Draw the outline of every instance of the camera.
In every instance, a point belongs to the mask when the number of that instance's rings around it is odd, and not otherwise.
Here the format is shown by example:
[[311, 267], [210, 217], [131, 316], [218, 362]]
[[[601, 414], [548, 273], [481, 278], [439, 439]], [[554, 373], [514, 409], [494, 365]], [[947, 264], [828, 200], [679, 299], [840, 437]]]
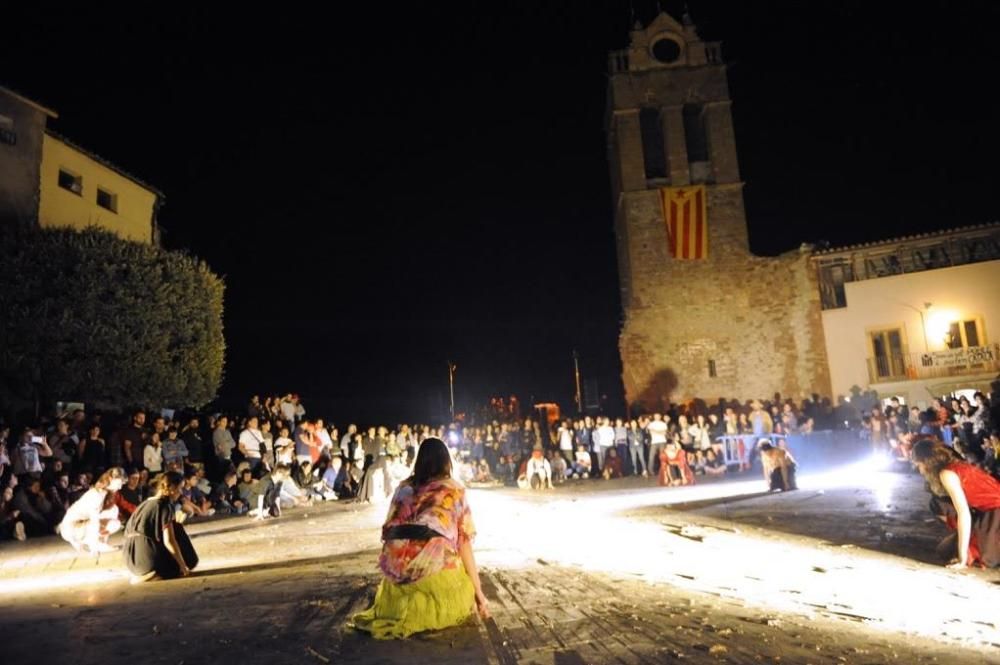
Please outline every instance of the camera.
[[39, 444], [44, 442], [44, 441], [43, 437], [36, 435], [32, 435], [31, 438], [31, 442], [33, 443], [37, 443]]

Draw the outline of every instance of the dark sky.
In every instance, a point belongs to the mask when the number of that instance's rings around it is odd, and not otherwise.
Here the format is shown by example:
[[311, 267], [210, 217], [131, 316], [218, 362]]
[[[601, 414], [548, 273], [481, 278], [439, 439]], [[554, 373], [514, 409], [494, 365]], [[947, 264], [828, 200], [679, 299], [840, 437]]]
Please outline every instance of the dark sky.
[[[160, 218], [168, 248], [186, 248], [226, 277], [227, 365], [221, 397], [241, 403], [250, 392], [300, 391], [309, 405], [338, 419], [429, 418], [447, 408], [447, 358], [457, 362], [456, 391], [460, 408], [498, 392], [571, 404], [573, 348], [579, 349], [583, 374], [596, 379], [614, 411], [622, 400], [616, 339], [620, 315], [603, 126], [607, 51], [625, 46], [632, 18], [628, 1], [538, 2], [368, 3], [349, 11], [336, 2], [306, 13], [269, 4], [256, 11], [193, 10], [117, 16], [88, 8], [43, 13], [8, 9], [0, 48], [1, 82], [58, 110], [53, 128], [163, 190], [168, 198]], [[995, 220], [1000, 209], [995, 163], [1000, 150], [995, 37], [1000, 11], [994, 3], [748, 2], [691, 1], [691, 12], [705, 39], [722, 40], [729, 71], [753, 251], [772, 255], [821, 238], [837, 245]], [[635, 17], [648, 22], [658, 5], [635, 0]], [[679, 17], [682, 3], [660, 3]]]

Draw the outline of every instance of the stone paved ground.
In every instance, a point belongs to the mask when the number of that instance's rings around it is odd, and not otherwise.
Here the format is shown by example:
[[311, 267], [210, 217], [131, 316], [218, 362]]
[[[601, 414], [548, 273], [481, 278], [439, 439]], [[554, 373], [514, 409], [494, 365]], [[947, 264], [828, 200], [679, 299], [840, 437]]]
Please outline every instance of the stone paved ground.
[[803, 490], [785, 495], [760, 494], [760, 481], [745, 477], [683, 489], [661, 489], [642, 479], [585, 482], [538, 495], [506, 490], [472, 490], [471, 502], [478, 526], [477, 551], [494, 618], [401, 642], [376, 642], [346, 627], [348, 616], [369, 604], [378, 578], [374, 568], [384, 507], [341, 504], [317, 506], [260, 525], [233, 518], [190, 525], [202, 562], [194, 578], [129, 587], [117, 552], [97, 559], [78, 557], [60, 541], [48, 539], [0, 545], [0, 650], [4, 662], [87, 663], [367, 663], [535, 663], [542, 664], [704, 662], [869, 663], [1000, 663], [1000, 576], [994, 571], [951, 573], [935, 562], [934, 546], [944, 530], [928, 519], [920, 479], [902, 474], [861, 476], [803, 479]]

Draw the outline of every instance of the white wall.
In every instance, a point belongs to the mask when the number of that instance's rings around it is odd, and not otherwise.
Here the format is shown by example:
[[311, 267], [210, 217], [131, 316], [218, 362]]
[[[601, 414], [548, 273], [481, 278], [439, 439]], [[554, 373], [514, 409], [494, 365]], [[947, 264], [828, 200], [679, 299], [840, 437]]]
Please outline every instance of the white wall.
[[[943, 349], [945, 345], [938, 333], [941, 323], [948, 319], [955, 320], [981, 317], [983, 325], [981, 345], [997, 342], [1000, 334], [1000, 260], [849, 283], [845, 285], [847, 307], [824, 311], [822, 317], [834, 396], [848, 394], [853, 384], [865, 389], [869, 386], [866, 361], [871, 355], [867, 333], [871, 329], [899, 327], [903, 329], [904, 353], [910, 354]], [[924, 315], [928, 336], [926, 347], [920, 312], [928, 301], [933, 305]]]

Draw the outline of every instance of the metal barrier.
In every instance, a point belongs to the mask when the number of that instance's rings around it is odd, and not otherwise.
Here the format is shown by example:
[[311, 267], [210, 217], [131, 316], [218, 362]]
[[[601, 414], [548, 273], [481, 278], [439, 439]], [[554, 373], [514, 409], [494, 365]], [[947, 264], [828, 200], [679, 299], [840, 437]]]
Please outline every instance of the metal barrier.
[[745, 457], [748, 460], [761, 439], [769, 439], [773, 445], [777, 445], [779, 440], [783, 441], [799, 465], [816, 468], [840, 465], [860, 460], [871, 454], [871, 444], [860, 438], [858, 430], [822, 430], [804, 434], [782, 434], [774, 433], [758, 435], [750, 434], [716, 436], [716, 441], [723, 444], [724, 462], [728, 465], [740, 465], [739, 447], [742, 440]]

